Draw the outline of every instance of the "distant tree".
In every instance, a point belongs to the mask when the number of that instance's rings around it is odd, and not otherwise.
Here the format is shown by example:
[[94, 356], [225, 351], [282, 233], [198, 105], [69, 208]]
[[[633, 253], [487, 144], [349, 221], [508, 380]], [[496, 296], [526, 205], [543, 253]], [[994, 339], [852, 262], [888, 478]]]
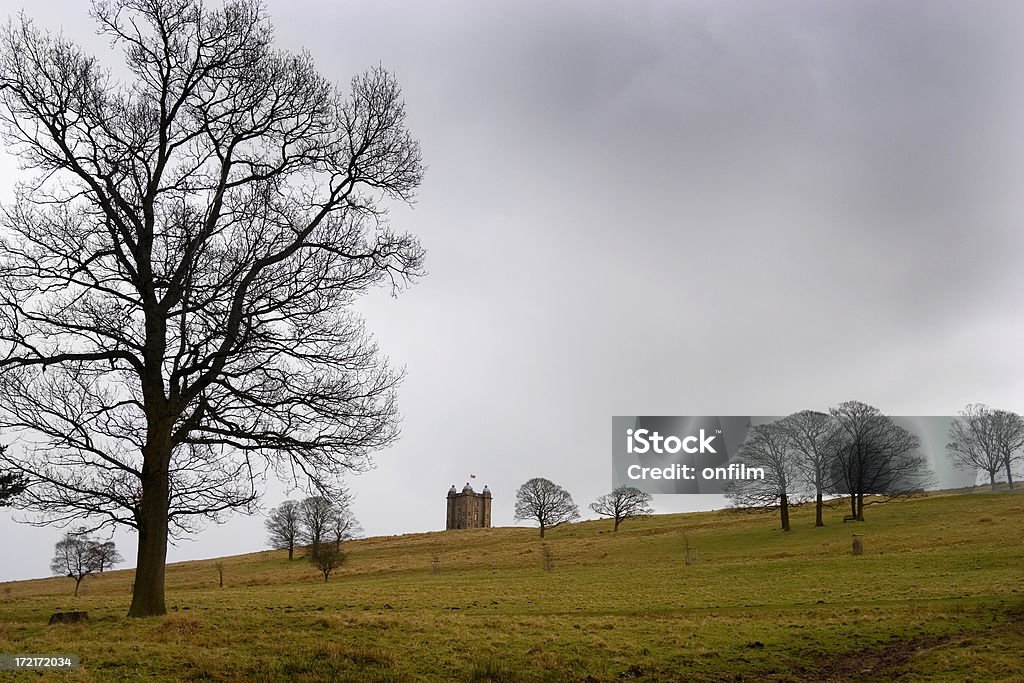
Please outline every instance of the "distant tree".
[[94, 542], [92, 548], [95, 559], [96, 566], [99, 573], [103, 573], [105, 569], [111, 569], [115, 565], [124, 561], [124, 559], [117, 550], [114, 541], [110, 540], [105, 542]]
[[750, 468], [761, 468], [764, 473], [764, 479], [746, 479], [729, 481], [725, 486], [725, 495], [733, 500], [735, 504], [744, 507], [779, 507], [782, 530], [788, 532], [790, 528], [789, 506], [795, 502], [803, 483], [798, 463], [799, 453], [792, 448], [790, 432], [778, 422], [752, 426], [744, 442], [737, 451], [735, 459]]
[[923, 489], [930, 480], [931, 474], [927, 467], [927, 459], [919, 453], [920, 439], [872, 406], [856, 401], [848, 401], [829, 411], [842, 429], [842, 444], [836, 451], [834, 484], [836, 492], [851, 496], [851, 517], [864, 522], [864, 496], [869, 495], [900, 495]]
[[82, 529], [72, 532], [68, 532], [55, 546], [55, 554], [51, 562], [50, 568], [54, 575], [71, 577], [75, 580], [74, 596], [78, 596], [79, 586], [85, 577], [100, 570], [95, 548], [96, 543]]
[[1004, 465], [1003, 452], [998, 438], [995, 411], [982, 403], [968, 404], [952, 424], [948, 434], [947, 450], [955, 467], [967, 470], [981, 470], [988, 474], [990, 486], [995, 491], [996, 485], [996, 477], [1002, 470]]
[[995, 410], [992, 416], [993, 428], [996, 442], [1002, 454], [1002, 461], [1009, 489], [1013, 490], [1014, 486], [1012, 473], [1014, 462], [1024, 459], [1024, 419], [1018, 414], [1003, 410]]
[[519, 487], [516, 495], [515, 520], [536, 520], [540, 527], [540, 537], [544, 537], [546, 529], [579, 518], [578, 508], [566, 490], [545, 478], [532, 478]]
[[629, 518], [648, 515], [654, 512], [650, 505], [653, 499], [652, 495], [633, 487], [621, 486], [614, 489], [609, 493], [602, 496], [588, 506], [599, 515], [613, 518], [614, 522], [613, 531], [617, 531], [621, 522]]
[[93, 0], [90, 13], [103, 40], [123, 59], [110, 69], [63, 34], [42, 30], [23, 14], [0, 28], [0, 135], [32, 176], [15, 186], [0, 219], [0, 429], [22, 432], [32, 448], [7, 450], [0, 465], [30, 474], [30, 485], [17, 504], [55, 522], [85, 517], [138, 531], [136, 579], [129, 617], [165, 615], [165, 567], [169, 536], [255, 503], [261, 470], [293, 471], [325, 495], [337, 490], [346, 473], [367, 468], [372, 453], [398, 438], [397, 387], [401, 379], [371, 341], [351, 303], [380, 284], [396, 293], [423, 274], [424, 251], [415, 237], [388, 225], [388, 204], [411, 201], [423, 175], [420, 147], [407, 130], [404, 104], [395, 77], [380, 66], [357, 77], [343, 90], [318, 71], [310, 55], [280, 50], [262, 0]]
[[339, 544], [329, 543], [325, 543], [320, 546], [316, 555], [310, 555], [310, 562], [316, 566], [323, 575], [326, 583], [330, 574], [333, 570], [341, 566], [347, 558], [346, 554], [342, 551]]
[[301, 525], [299, 539], [309, 548], [310, 556], [315, 558], [323, 546], [330, 543], [338, 544], [359, 534], [362, 530], [350, 509], [351, 498], [344, 492], [333, 498], [322, 496], [315, 496], [304, 499], [299, 506], [299, 517]]
[[289, 561], [293, 559], [294, 549], [301, 541], [302, 537], [303, 513], [301, 504], [297, 501], [287, 500], [277, 507], [271, 510], [265, 522], [265, 527], [268, 533], [268, 542], [271, 547], [278, 550], [287, 549]]
[[225, 566], [222, 561], [216, 561], [214, 566], [218, 574], [219, 587], [223, 589], [224, 583], [224, 572]]
[[302, 540], [309, 550], [309, 555], [312, 560], [318, 557], [321, 548], [329, 535], [331, 523], [336, 513], [335, 505], [330, 499], [324, 496], [313, 496], [305, 499], [301, 502]]
[[809, 487], [814, 491], [816, 506], [816, 515], [815, 526], [824, 526], [823, 517], [823, 501], [824, 493], [831, 488], [831, 477], [835, 472], [834, 464], [838, 448], [842, 444], [841, 431], [835, 419], [830, 414], [809, 410], [805, 410], [790, 415], [780, 421], [780, 425], [785, 429], [789, 437], [791, 446], [797, 455], [795, 463]]
[[340, 506], [336, 503], [336, 510], [328, 525], [329, 539], [333, 542], [335, 546], [339, 547], [343, 541], [354, 539], [361, 535], [363, 530], [346, 501], [346, 504]]

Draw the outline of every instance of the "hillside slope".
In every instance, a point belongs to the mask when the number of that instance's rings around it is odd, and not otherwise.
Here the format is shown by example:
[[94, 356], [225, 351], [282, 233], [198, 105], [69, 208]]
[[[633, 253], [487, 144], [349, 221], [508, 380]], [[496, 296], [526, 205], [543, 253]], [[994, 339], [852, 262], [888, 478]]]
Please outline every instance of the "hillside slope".
[[[326, 583], [310, 564], [274, 550], [223, 559], [226, 587], [218, 589], [215, 559], [168, 566], [169, 617], [160, 619], [126, 620], [132, 571], [118, 571], [86, 579], [84, 596], [71, 598], [72, 580], [55, 578], [0, 584], [0, 652], [81, 653], [82, 669], [43, 676], [64, 681], [133, 680], [142, 673], [160, 680], [269, 681], [343, 681], [472, 680], [476, 681], [749, 680], [875, 680], [901, 676], [901, 680], [1019, 680], [1024, 674], [1018, 654], [1024, 644], [1024, 496], [1000, 494], [938, 495], [869, 506], [866, 523], [842, 523], [843, 506], [829, 512], [825, 528], [813, 528], [813, 509], [796, 510], [791, 533], [779, 532], [775, 516], [724, 511], [630, 519], [614, 534], [607, 520], [556, 527], [543, 542], [531, 528], [468, 530], [365, 539], [347, 544], [348, 562]], [[92, 619], [85, 625], [47, 627], [50, 612], [86, 608]], [[850, 554], [852, 533], [863, 534], [864, 556]], [[543, 570], [544, 547], [553, 559], [553, 570]], [[685, 563], [687, 544], [697, 561]]]

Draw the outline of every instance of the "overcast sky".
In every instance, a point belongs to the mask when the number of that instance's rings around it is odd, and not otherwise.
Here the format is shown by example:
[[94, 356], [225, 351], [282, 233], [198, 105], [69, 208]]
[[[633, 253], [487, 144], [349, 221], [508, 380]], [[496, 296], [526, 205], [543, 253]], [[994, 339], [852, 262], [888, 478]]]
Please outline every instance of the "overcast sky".
[[[377, 469], [352, 479], [356, 514], [370, 535], [443, 529], [447, 488], [469, 480], [494, 492], [493, 524], [512, 525], [514, 489], [529, 477], [545, 476], [568, 488], [582, 508], [611, 486], [611, 415], [777, 415], [858, 398], [894, 415], [950, 415], [974, 400], [1024, 412], [1024, 259], [1024, 4], [1003, 2], [598, 2], [324, 2], [274, 0], [268, 3], [281, 49], [308, 49], [324, 74], [340, 83], [378, 63], [396, 72], [429, 169], [415, 206], [393, 210], [392, 224], [417, 234], [428, 250], [428, 277], [396, 299], [375, 294], [358, 305], [384, 352], [409, 373], [400, 393], [404, 438], [376, 457]], [[60, 530], [14, 524], [7, 509], [0, 514], [4, 548], [0, 580], [45, 575]], [[259, 550], [265, 544], [261, 517], [236, 517], [170, 549], [171, 561]], [[82, 1], [35, 0], [27, 12], [41, 23], [100, 47]], [[719, 500], [700, 496], [658, 496], [660, 512], [708, 507]], [[0, 165], [0, 191], [6, 197], [18, 171], [10, 158]], [[122, 554], [134, 565], [134, 535], [118, 534]], [[286, 494], [271, 481], [265, 504], [276, 505]], [[1, 1], [5, 16], [25, 3]]]

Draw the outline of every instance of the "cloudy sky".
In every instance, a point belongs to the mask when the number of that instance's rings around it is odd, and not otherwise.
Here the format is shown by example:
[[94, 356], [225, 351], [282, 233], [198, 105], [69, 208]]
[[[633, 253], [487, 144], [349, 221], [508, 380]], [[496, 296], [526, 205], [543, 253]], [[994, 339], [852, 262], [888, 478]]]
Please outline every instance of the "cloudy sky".
[[[381, 292], [358, 305], [385, 354], [409, 372], [401, 393], [403, 439], [376, 458], [376, 470], [352, 479], [356, 512], [368, 534], [393, 534], [444, 528], [444, 493], [469, 479], [494, 491], [494, 524], [512, 525], [514, 490], [529, 477], [545, 476], [567, 487], [582, 507], [610, 487], [611, 415], [775, 415], [857, 399], [901, 415], [950, 415], [974, 400], [1024, 412], [1024, 260], [1024, 86], [1024, 4], [1000, 2], [600, 2], [328, 2], [268, 1], [280, 48], [309, 51], [325, 75], [342, 83], [378, 63], [396, 72], [429, 169], [414, 208], [395, 207], [391, 222], [418, 235], [428, 249], [428, 277], [394, 300]], [[0, 561], [0, 580], [45, 575], [59, 530], [14, 524], [7, 509], [0, 514], [0, 534], [10, 549]], [[171, 561], [251, 551], [263, 547], [262, 518], [236, 517], [170, 549]], [[83, 2], [35, 0], [27, 13], [101, 51]], [[695, 496], [659, 496], [658, 511], [706, 508], [718, 499]], [[13, 159], [0, 164], [0, 191], [6, 197], [18, 173]], [[122, 553], [134, 564], [134, 536], [118, 534]], [[265, 503], [275, 506], [287, 494], [271, 481]], [[5, 16], [24, 3], [2, 1]]]

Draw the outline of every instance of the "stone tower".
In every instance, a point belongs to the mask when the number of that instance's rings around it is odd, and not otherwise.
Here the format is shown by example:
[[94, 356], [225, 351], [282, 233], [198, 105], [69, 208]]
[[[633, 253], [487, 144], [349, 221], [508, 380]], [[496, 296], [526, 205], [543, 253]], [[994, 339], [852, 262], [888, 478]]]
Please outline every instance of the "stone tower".
[[447, 516], [446, 529], [491, 528], [491, 512], [492, 494], [486, 485], [481, 493], [476, 493], [467, 481], [461, 493], [456, 492], [454, 484], [449, 490], [447, 496]]

